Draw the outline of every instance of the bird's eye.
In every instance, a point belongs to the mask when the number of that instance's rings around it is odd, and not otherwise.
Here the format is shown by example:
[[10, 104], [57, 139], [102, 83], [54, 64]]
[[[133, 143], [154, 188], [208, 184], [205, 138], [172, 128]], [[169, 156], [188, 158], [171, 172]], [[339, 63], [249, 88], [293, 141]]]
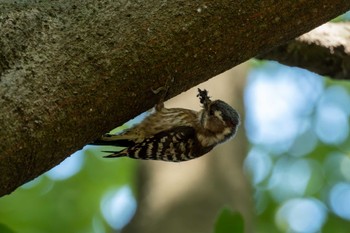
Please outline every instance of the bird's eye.
[[212, 109], [209, 111], [209, 115], [212, 115], [210, 116], [214, 115], [214, 111]]

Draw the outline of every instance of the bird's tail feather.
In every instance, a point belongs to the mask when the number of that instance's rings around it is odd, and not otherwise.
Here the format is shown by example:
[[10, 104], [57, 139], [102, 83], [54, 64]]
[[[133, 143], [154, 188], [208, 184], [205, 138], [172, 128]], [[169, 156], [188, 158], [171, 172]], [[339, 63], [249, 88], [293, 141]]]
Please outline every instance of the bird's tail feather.
[[89, 145], [93, 145], [110, 146], [127, 147], [129, 147], [135, 145], [135, 143], [133, 141], [126, 139], [107, 140], [103, 139], [105, 138], [100, 138], [89, 144]]
[[102, 137], [91, 143], [89, 144], [92, 145], [99, 145], [112, 146], [125, 147], [129, 147], [135, 145], [135, 142], [131, 139], [134, 139], [124, 135], [120, 135], [106, 134], [102, 136]]
[[89, 145], [102, 146], [122, 147], [124, 147], [124, 149], [118, 150], [111, 150], [101, 151], [110, 154], [103, 157], [108, 158], [123, 157], [127, 156], [127, 148], [135, 145], [135, 143], [132, 139], [132, 138], [122, 135], [117, 135], [107, 134], [105, 135], [91, 143], [89, 143]]
[[122, 151], [103, 151], [101, 152], [110, 153], [110, 154], [102, 157], [106, 158], [115, 158], [120, 157], [124, 157], [127, 155]]

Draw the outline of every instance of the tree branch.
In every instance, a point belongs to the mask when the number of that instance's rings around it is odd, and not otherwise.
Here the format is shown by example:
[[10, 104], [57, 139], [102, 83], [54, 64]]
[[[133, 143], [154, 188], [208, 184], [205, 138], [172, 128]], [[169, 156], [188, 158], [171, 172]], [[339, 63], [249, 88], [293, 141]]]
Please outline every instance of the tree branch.
[[148, 1], [82, 1], [74, 0], [40, 1], [30, 0], [23, 3], [0, 3], [0, 131], [0, 195], [8, 194], [17, 187], [51, 168], [75, 151], [102, 134], [153, 106], [159, 98], [149, 90], [164, 85], [169, 75], [168, 70], [176, 81], [169, 92], [171, 97], [232, 67], [275, 46], [298, 36], [350, 9], [350, 2], [346, 0], [279, 1], [272, 3], [268, 0], [227, 1], [187, 1], [183, 0], [169, 1], [152, 0]]
[[296, 66], [310, 70], [321, 75], [329, 76], [336, 79], [350, 79], [350, 23], [327, 23], [283, 45], [277, 47], [267, 53], [257, 57], [261, 59], [275, 60], [283, 64], [291, 66]]

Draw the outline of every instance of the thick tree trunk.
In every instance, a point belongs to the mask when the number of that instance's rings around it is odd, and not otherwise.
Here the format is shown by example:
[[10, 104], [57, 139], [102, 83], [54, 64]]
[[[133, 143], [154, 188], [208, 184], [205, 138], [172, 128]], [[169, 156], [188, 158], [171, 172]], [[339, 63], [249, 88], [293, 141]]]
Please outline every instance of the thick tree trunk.
[[97, 1], [91, 0], [83, 1], [73, 0], [41, 1], [29, 0], [24, 3], [0, 3], [0, 131], [0, 195], [8, 194], [17, 187], [56, 165], [70, 154], [107, 131], [149, 108], [160, 99], [149, 90], [164, 85], [170, 73], [175, 79], [169, 98], [230, 68], [255, 55], [265, 52], [275, 46], [296, 37], [350, 9], [350, 1], [346, 0], [274, 1], [267, 0], [227, 1], [158, 1]]

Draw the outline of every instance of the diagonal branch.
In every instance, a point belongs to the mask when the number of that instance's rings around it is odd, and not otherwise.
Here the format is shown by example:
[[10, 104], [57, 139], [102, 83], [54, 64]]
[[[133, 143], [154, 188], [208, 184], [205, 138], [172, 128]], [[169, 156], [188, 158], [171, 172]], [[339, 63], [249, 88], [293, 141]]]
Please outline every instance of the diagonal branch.
[[275, 60], [283, 64], [291, 66], [295, 66], [307, 69], [321, 75], [329, 76], [336, 79], [350, 79], [350, 22], [345, 23], [327, 23], [303, 35], [292, 41], [277, 47], [265, 54], [257, 57], [261, 59]]
[[89, 0], [85, 1], [71, 0], [43, 1], [30, 0], [17, 3], [0, 3], [0, 165], [0, 195], [8, 194], [16, 188], [51, 168], [75, 151], [105, 132], [153, 106], [160, 97], [153, 94], [150, 90], [164, 85], [169, 76], [168, 69], [175, 80], [170, 92], [169, 98], [234, 66], [275, 46], [298, 36], [350, 9], [350, 2], [346, 0], [273, 1], [265, 0], [227, 1], [187, 1], [183, 0], [167, 1], [160, 0], [140, 1], [105, 1]]

